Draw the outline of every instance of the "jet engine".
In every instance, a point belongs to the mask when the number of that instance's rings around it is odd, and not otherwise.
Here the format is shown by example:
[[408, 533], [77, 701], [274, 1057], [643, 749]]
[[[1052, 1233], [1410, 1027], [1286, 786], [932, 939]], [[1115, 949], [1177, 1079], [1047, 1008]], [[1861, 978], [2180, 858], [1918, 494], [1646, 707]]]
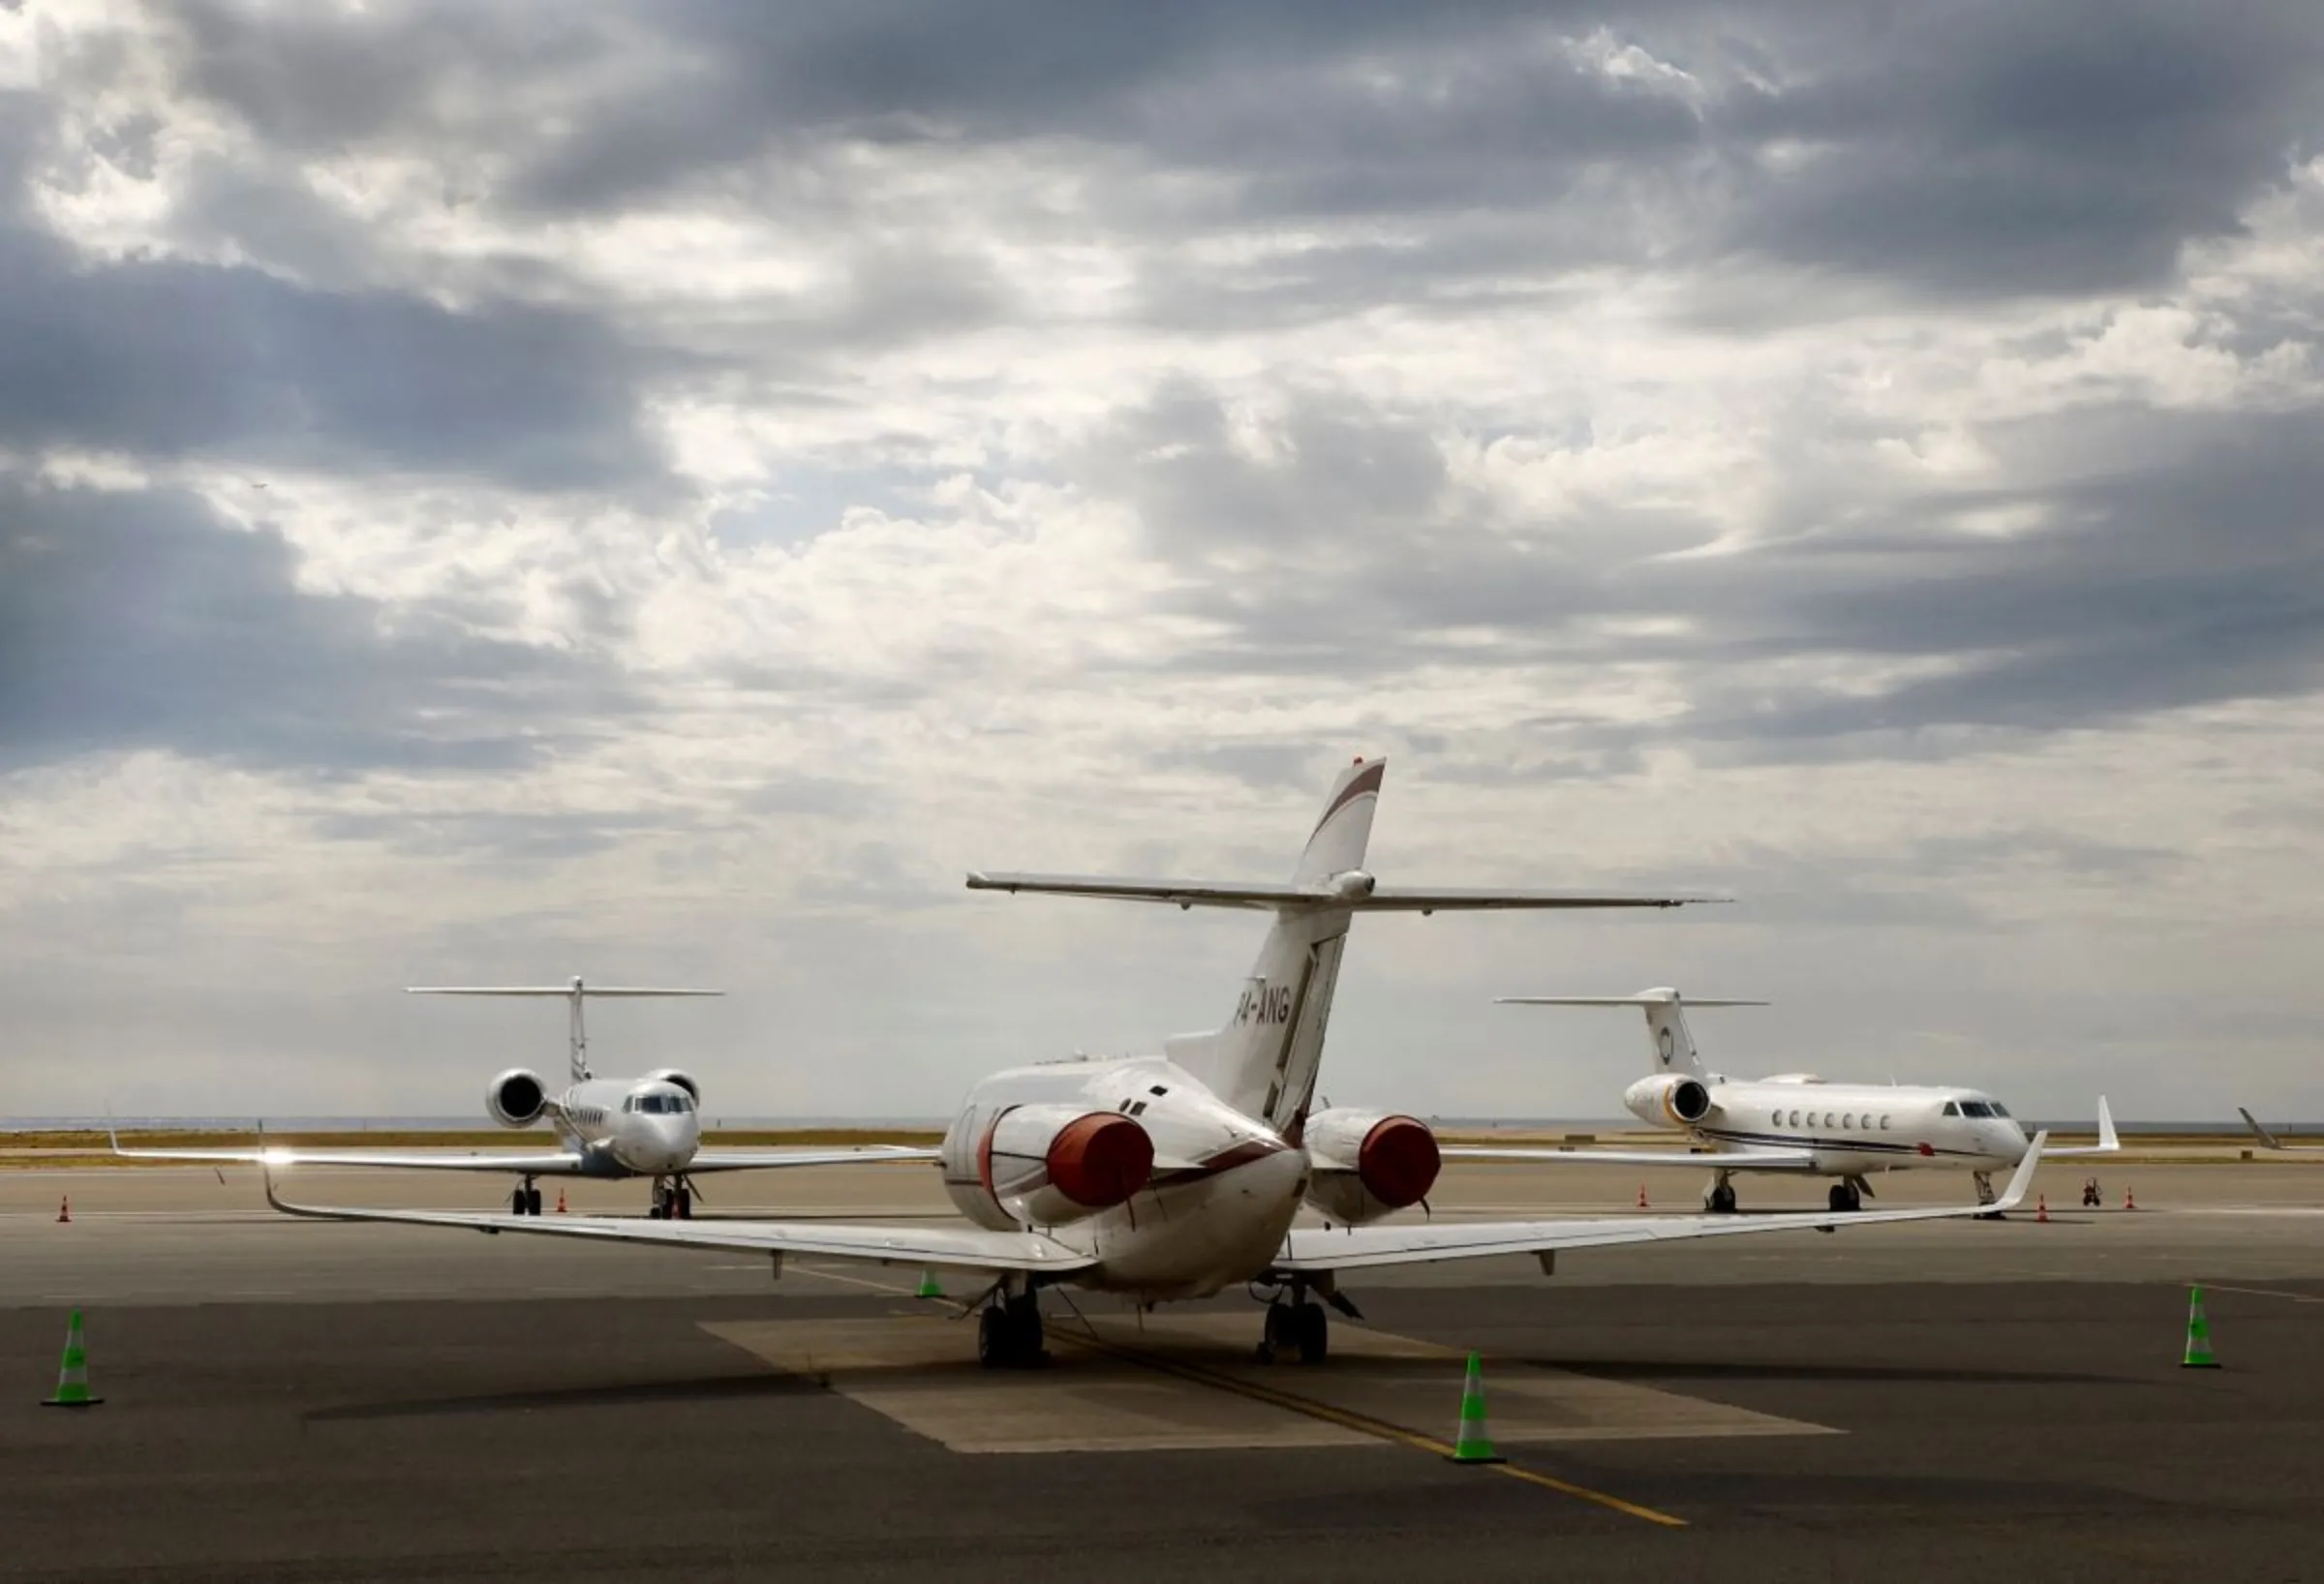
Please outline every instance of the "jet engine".
[[987, 1193], [1016, 1223], [1037, 1226], [1057, 1226], [1125, 1203], [1146, 1186], [1152, 1173], [1153, 1143], [1142, 1125], [1123, 1112], [1086, 1112], [1071, 1103], [1016, 1106], [1002, 1112], [991, 1124], [978, 1150], [977, 1171]]
[[1305, 1125], [1304, 1140], [1313, 1169], [1306, 1197], [1308, 1204], [1337, 1225], [1361, 1225], [1421, 1202], [1432, 1188], [1442, 1162], [1435, 1137], [1427, 1125], [1411, 1116], [1334, 1108], [1313, 1114]]
[[665, 1082], [681, 1088], [699, 1106], [701, 1093], [698, 1081], [689, 1074], [682, 1070], [673, 1068], [657, 1070], [645, 1075], [648, 1081]]
[[488, 1084], [486, 1095], [487, 1108], [494, 1119], [505, 1127], [519, 1128], [531, 1124], [542, 1114], [548, 1097], [544, 1081], [537, 1075], [522, 1068], [505, 1071]]
[[1715, 1109], [1710, 1089], [1698, 1079], [1676, 1075], [1662, 1075], [1638, 1081], [1625, 1092], [1625, 1106], [1643, 1120], [1659, 1126], [1692, 1126], [1702, 1121]]

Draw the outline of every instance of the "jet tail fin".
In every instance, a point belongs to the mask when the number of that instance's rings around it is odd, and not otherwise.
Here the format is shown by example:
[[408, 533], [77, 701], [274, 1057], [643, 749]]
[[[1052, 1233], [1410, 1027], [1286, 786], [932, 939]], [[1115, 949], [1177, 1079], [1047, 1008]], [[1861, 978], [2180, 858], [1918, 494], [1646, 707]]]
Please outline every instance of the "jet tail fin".
[[407, 987], [407, 994], [509, 997], [560, 997], [568, 1001], [568, 1070], [572, 1081], [579, 1082], [590, 1079], [583, 1003], [590, 998], [693, 997], [723, 995], [720, 990], [640, 987], [603, 987], [588, 985], [577, 975], [565, 985], [541, 987], [494, 986], [490, 987]]
[[1704, 1071], [1684, 1016], [1683, 1007], [1733, 1007], [1769, 1005], [1761, 1000], [1683, 997], [1675, 988], [1658, 987], [1624, 996], [1513, 996], [1496, 998], [1502, 1004], [1602, 1007], [1632, 1006], [1642, 1008], [1656, 1057], [1653, 1072], [1703, 1077]]

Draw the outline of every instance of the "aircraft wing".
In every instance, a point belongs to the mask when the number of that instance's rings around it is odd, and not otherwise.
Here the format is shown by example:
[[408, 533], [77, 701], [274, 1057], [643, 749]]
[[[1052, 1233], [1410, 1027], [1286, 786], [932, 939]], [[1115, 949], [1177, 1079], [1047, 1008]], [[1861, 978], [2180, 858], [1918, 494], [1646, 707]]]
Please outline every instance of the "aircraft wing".
[[1643, 1217], [1632, 1216], [1525, 1222], [1448, 1223], [1297, 1230], [1288, 1234], [1274, 1264], [1281, 1273], [1343, 1272], [1401, 1264], [1777, 1232], [1968, 1217], [2014, 1208], [2030, 1186], [2047, 1140], [2046, 1132], [2036, 1135], [2003, 1194], [1992, 1205], [1966, 1204], [1876, 1211]]
[[112, 1136], [112, 1154], [121, 1159], [187, 1162], [213, 1165], [233, 1164], [285, 1167], [304, 1166], [486, 1172], [545, 1176], [581, 1176], [587, 1174], [581, 1157], [567, 1150], [523, 1153], [506, 1151], [352, 1150], [319, 1150], [281, 1145], [236, 1149], [135, 1149], [122, 1147]]
[[1636, 895], [1582, 891], [1565, 891], [1313, 885], [974, 870], [966, 878], [967, 888], [1175, 904], [1184, 909], [1199, 906], [1275, 910], [1305, 905], [1335, 905], [1361, 912], [1398, 912], [1657, 907], [1730, 900], [1721, 897], [1668, 894]]
[[2239, 1107], [2239, 1112], [2249, 1127], [2262, 1146], [2271, 1150], [2291, 1153], [2309, 1153], [2324, 1152], [2324, 1146], [2312, 1145], [2287, 1145], [2262, 1124], [2247, 1110]]
[[1806, 1149], [1745, 1149], [1697, 1152], [1668, 1149], [1607, 1149], [1544, 1146], [1481, 1146], [1444, 1145], [1439, 1152], [1447, 1160], [1531, 1162], [1650, 1167], [1672, 1166], [1768, 1172], [1815, 1172], [1816, 1154]]
[[[582, 1176], [591, 1174], [580, 1156], [568, 1151], [523, 1153], [505, 1151], [345, 1150], [273, 1146], [239, 1149], [124, 1149], [114, 1137], [112, 1152], [119, 1158], [209, 1164], [485, 1172], [544, 1176]], [[935, 1149], [893, 1144], [843, 1148], [711, 1149], [698, 1151], [685, 1170], [688, 1174], [861, 1163], [869, 1161], [932, 1161], [940, 1157]]]
[[1067, 1274], [1095, 1265], [1097, 1259], [1038, 1234], [998, 1232], [966, 1226], [906, 1227], [744, 1220], [666, 1220], [562, 1215], [541, 1217], [490, 1213], [349, 1208], [297, 1204], [280, 1199], [270, 1171], [265, 1178], [268, 1203], [285, 1214], [315, 1219], [463, 1229], [488, 1234], [512, 1233], [675, 1247], [854, 1260], [868, 1263], [986, 1271]]
[[2118, 1153], [2122, 1146], [2106, 1098], [2100, 1095], [2098, 1102], [2098, 1142], [2095, 1145], [2064, 1147], [2047, 1151], [2049, 1158], [2083, 1157]]
[[874, 1145], [839, 1148], [780, 1147], [761, 1149], [699, 1149], [685, 1169], [687, 1175], [713, 1173], [895, 1161], [931, 1162], [940, 1159], [940, 1151], [928, 1146]]

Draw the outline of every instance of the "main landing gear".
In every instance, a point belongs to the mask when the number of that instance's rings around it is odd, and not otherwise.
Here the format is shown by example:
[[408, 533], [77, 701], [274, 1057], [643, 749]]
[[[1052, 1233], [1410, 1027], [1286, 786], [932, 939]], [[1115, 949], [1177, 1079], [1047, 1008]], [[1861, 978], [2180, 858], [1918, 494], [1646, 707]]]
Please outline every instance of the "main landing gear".
[[510, 1210], [512, 1214], [520, 1216], [538, 1216], [542, 1214], [542, 1198], [535, 1177], [529, 1175], [522, 1178], [518, 1186], [511, 1192]]
[[[690, 1219], [693, 1202], [692, 1186], [687, 1177], [681, 1175], [674, 1178], [656, 1178], [648, 1217], [654, 1219]], [[533, 1213], [539, 1213], [536, 1207]]]
[[1264, 1320], [1263, 1339], [1254, 1352], [1256, 1362], [1272, 1365], [1282, 1352], [1296, 1352], [1301, 1364], [1323, 1364], [1330, 1351], [1329, 1320], [1324, 1306], [1309, 1295], [1311, 1289], [1322, 1294], [1330, 1304], [1354, 1320], [1362, 1318], [1354, 1303], [1332, 1286], [1328, 1273], [1314, 1281], [1295, 1278], [1282, 1286], [1269, 1297]]
[[1037, 1367], [1048, 1362], [1049, 1356], [1044, 1346], [1044, 1327], [1036, 1292], [1030, 1289], [1022, 1293], [996, 1296], [979, 1315], [978, 1360], [985, 1368], [1015, 1368]]
[[1730, 1173], [1722, 1172], [1715, 1175], [1712, 1185], [1706, 1190], [1703, 1203], [1707, 1211], [1718, 1214], [1731, 1214], [1736, 1212], [1738, 1203]]
[[1853, 1212], [1862, 1209], [1862, 1199], [1869, 1187], [1858, 1177], [1850, 1177], [1834, 1183], [1829, 1191], [1828, 1205], [1831, 1212]]

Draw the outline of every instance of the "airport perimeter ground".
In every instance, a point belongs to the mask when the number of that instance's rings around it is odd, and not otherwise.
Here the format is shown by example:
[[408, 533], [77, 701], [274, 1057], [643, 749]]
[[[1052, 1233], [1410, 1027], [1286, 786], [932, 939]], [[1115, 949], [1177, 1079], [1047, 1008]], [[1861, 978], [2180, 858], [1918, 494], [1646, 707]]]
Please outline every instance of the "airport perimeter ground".
[[[2051, 1218], [1806, 1234], [1568, 1256], [1547, 1279], [1530, 1259], [1444, 1267], [1351, 1286], [1371, 1325], [1339, 1325], [1322, 1369], [1248, 1364], [1259, 1311], [1240, 1297], [1133, 1321], [1100, 1299], [1092, 1341], [1055, 1304], [1055, 1367], [1036, 1376], [979, 1373], [970, 1327], [907, 1295], [918, 1271], [792, 1264], [773, 1283], [764, 1261], [279, 1219], [247, 1172], [22, 1170], [0, 1173], [0, 1578], [224, 1580], [841, 1577], [886, 1579], [1254, 1579], [2293, 1580], [2324, 1574], [2324, 1156], [2315, 1163], [2104, 1165], [2105, 1210], [2079, 1209], [2080, 1163], [2044, 1168]], [[909, 1215], [941, 1209], [929, 1169], [887, 1167], [715, 1180], [708, 1210]], [[1498, 1166], [1448, 1171], [1438, 1213], [1550, 1214], [1630, 1208], [1639, 1173]], [[303, 1172], [291, 1188], [313, 1201], [489, 1205], [493, 1181]], [[1453, 1431], [1466, 1349], [1482, 1349], [1503, 1468], [1456, 1468], [1431, 1448]], [[85, 1307], [97, 1410], [45, 1409], [70, 1305]], [[2204, 1281], [2222, 1371], [2181, 1370], [2187, 1282]], [[1958, 1176], [1885, 1179], [1881, 1204], [1964, 1194]], [[1692, 1205], [1698, 1173], [1645, 1173], [1657, 1209]], [[637, 1210], [638, 1185], [589, 1186], [572, 1208]], [[1809, 1188], [1750, 1181], [1746, 1205], [1810, 1203]]]

